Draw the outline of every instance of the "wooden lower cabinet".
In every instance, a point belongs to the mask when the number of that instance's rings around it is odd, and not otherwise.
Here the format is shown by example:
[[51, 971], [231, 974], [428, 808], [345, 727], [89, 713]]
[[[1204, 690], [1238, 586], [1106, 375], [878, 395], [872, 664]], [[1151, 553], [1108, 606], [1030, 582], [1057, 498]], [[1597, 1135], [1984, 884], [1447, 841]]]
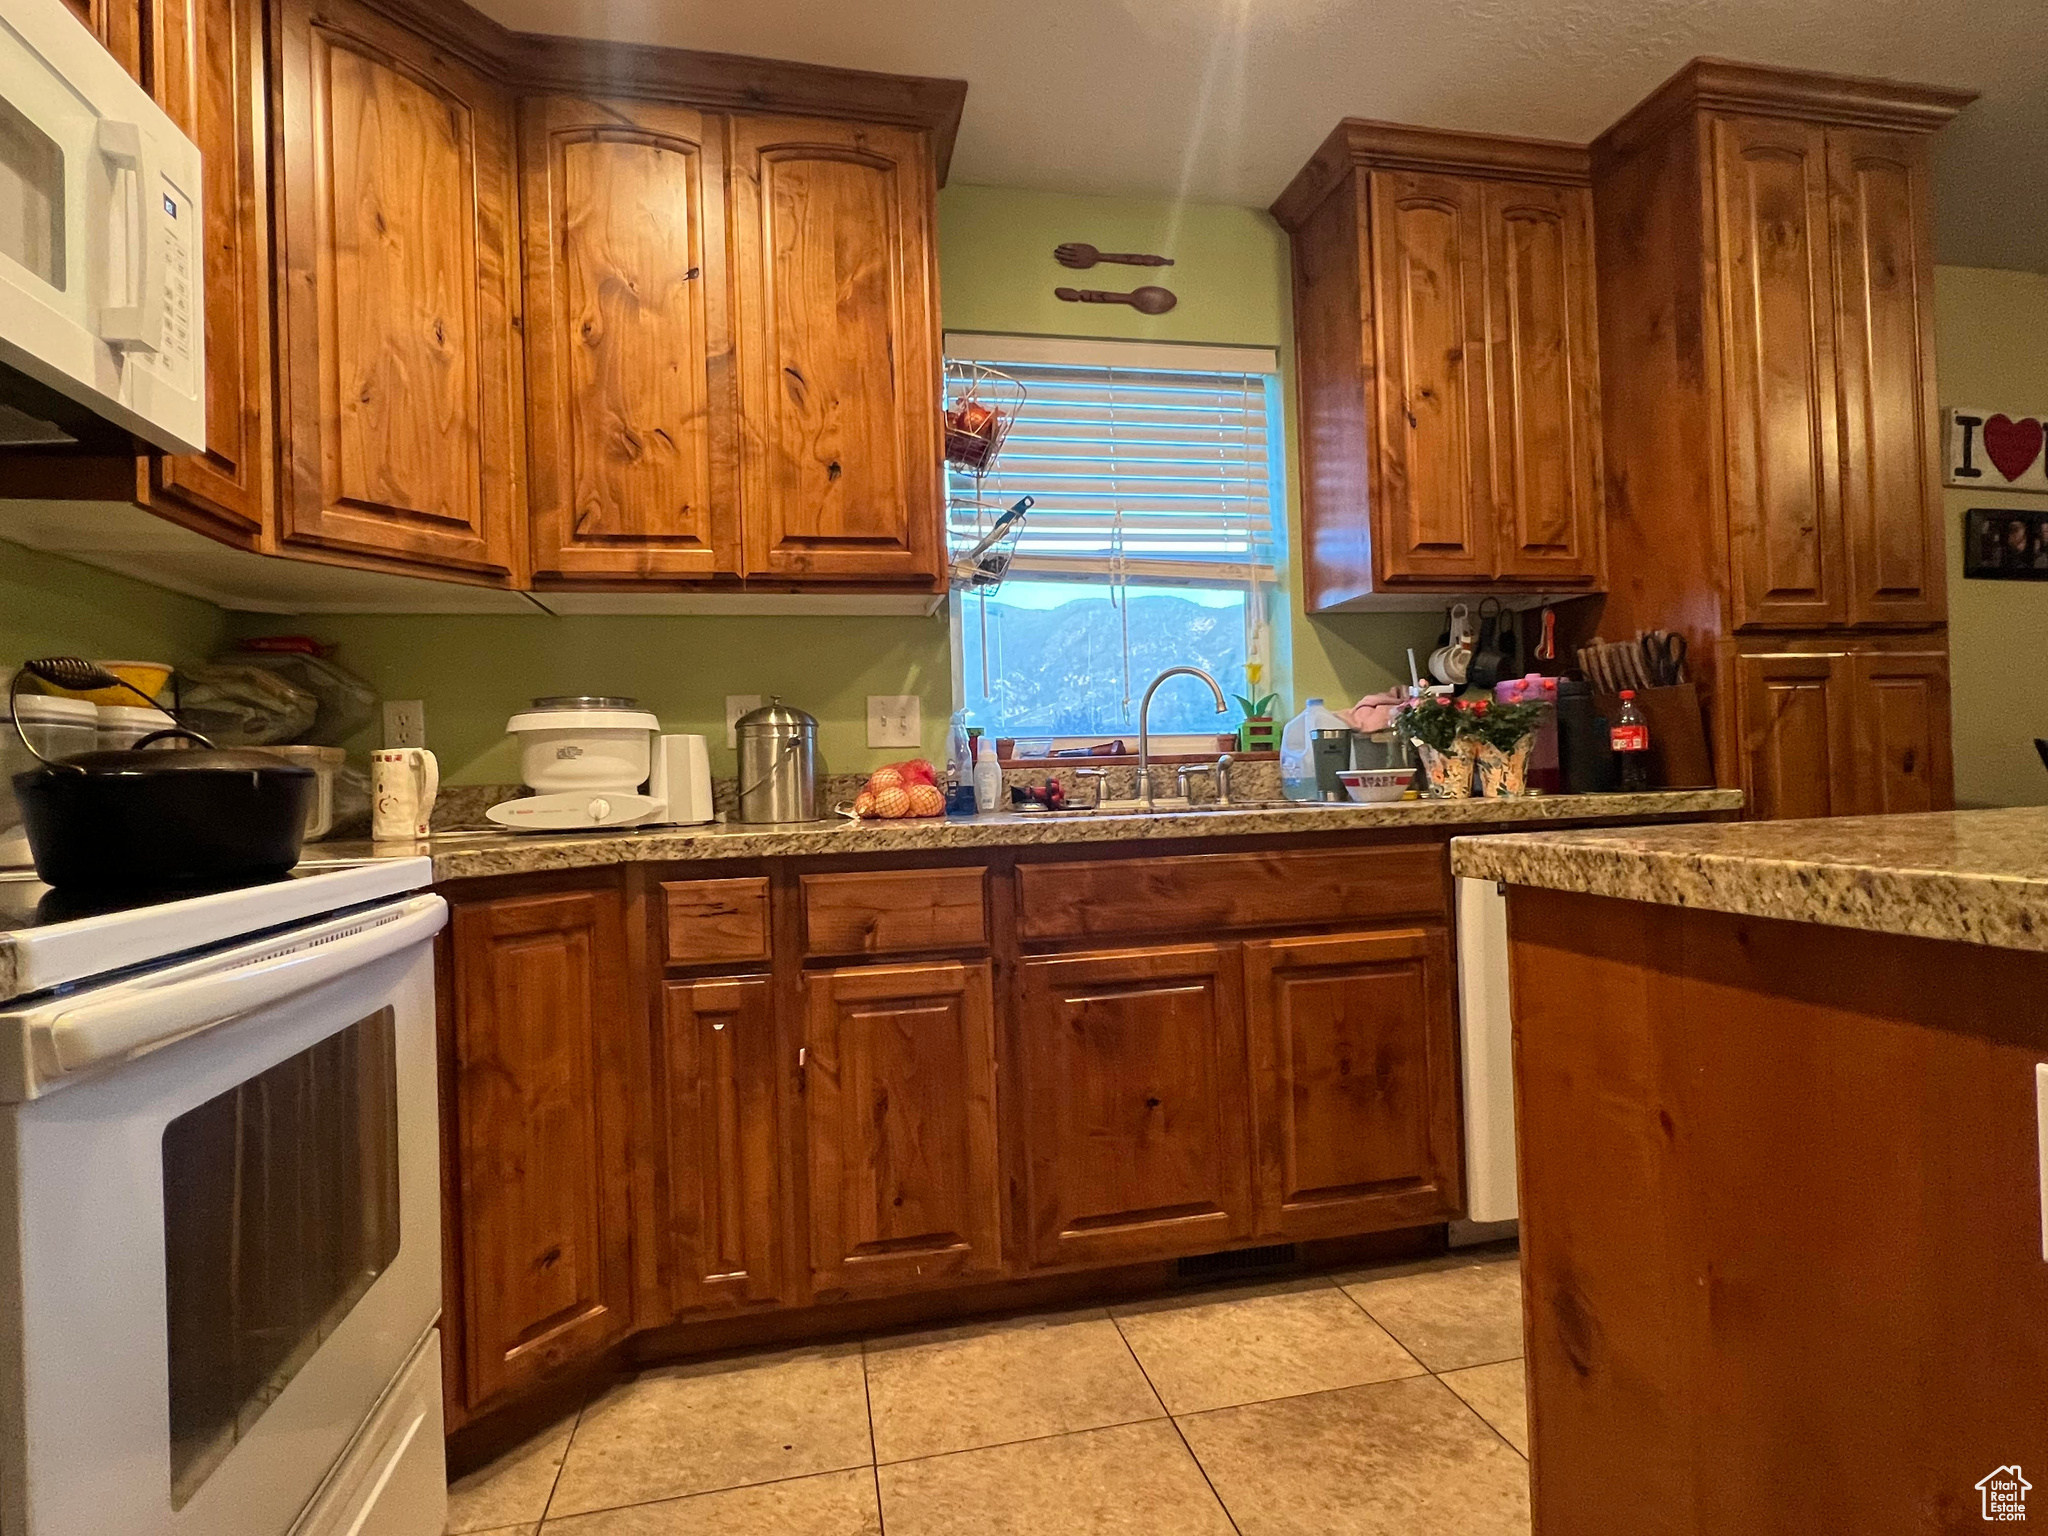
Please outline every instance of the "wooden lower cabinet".
[[777, 1075], [773, 980], [766, 975], [667, 983], [664, 995], [673, 1302], [678, 1310], [783, 1300]]
[[1734, 666], [1742, 786], [1749, 797], [1748, 814], [1756, 820], [1940, 810], [1953, 807], [1947, 650], [1858, 647], [1750, 652], [1737, 656]]
[[452, 1077], [447, 1094], [458, 1271], [448, 1306], [459, 1313], [463, 1399], [472, 1409], [604, 1348], [630, 1328], [628, 1105], [624, 1090], [634, 1017], [628, 996], [622, 897], [615, 889], [559, 891], [455, 905], [452, 923]]
[[990, 966], [987, 962], [840, 968], [806, 975], [802, 1078], [808, 1146], [811, 1279], [817, 1297], [906, 1289], [950, 1279], [997, 1273], [1001, 1267], [1001, 1195], [996, 1143], [994, 1012]]
[[1253, 1219], [1240, 963], [1236, 946], [1201, 944], [1025, 960], [1021, 965], [1021, 1071], [1030, 1211], [1029, 1252], [1037, 1266], [1134, 1261], [1222, 1248], [1251, 1235]]
[[1244, 946], [1245, 991], [1256, 1110], [1259, 1231], [1291, 1239], [1307, 1239], [1444, 1219], [1460, 1207], [1460, 1158], [1450, 945], [1443, 928], [1414, 929], [1254, 942]]

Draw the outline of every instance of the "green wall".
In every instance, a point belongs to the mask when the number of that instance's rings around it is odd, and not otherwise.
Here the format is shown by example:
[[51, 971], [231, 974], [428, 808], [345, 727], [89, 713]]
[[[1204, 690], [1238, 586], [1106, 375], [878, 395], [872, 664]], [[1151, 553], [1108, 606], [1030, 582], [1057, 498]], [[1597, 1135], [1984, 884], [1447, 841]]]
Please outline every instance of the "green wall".
[[227, 616], [209, 604], [63, 558], [0, 541], [0, 676], [10, 672], [18, 660], [34, 655], [81, 654], [89, 658], [165, 661], [173, 664], [203, 659], [218, 647], [228, 628]]
[[[208, 606], [63, 561], [21, 552], [0, 562], [0, 657], [69, 646], [99, 655], [152, 653], [174, 660], [203, 656], [225, 634], [305, 631], [339, 643], [338, 661], [363, 676], [383, 697], [425, 700], [428, 738], [450, 782], [493, 782], [517, 778], [503, 721], [533, 695], [571, 691], [622, 692], [640, 698], [673, 730], [700, 731], [711, 739], [715, 772], [732, 771], [723, 731], [725, 694], [778, 693], [821, 718], [821, 753], [830, 772], [859, 771], [903, 753], [865, 746], [865, 699], [869, 693], [916, 693], [923, 699], [927, 753], [939, 752], [952, 706], [951, 649], [947, 618], [821, 618], [454, 616], [223, 616]], [[948, 329], [1275, 346], [1280, 350], [1287, 391], [1289, 508], [1298, 552], [1298, 461], [1292, 424], [1291, 311], [1286, 237], [1264, 213], [1233, 207], [1074, 196], [956, 185], [940, 194], [940, 257], [944, 321]], [[1276, 629], [1276, 681], [1289, 711], [1309, 694], [1345, 702], [1405, 677], [1404, 646], [1432, 642], [1438, 620], [1416, 615], [1354, 615], [1309, 620], [1299, 609], [1298, 553], [1291, 611]], [[1059, 266], [1050, 253], [1064, 240], [1173, 255], [1177, 264], [1159, 273], [1099, 267], [1091, 277], [1102, 287], [1131, 274], [1173, 287], [1181, 301], [1167, 316], [1145, 317], [1127, 307], [1070, 305], [1052, 297], [1054, 287], [1091, 281]]]

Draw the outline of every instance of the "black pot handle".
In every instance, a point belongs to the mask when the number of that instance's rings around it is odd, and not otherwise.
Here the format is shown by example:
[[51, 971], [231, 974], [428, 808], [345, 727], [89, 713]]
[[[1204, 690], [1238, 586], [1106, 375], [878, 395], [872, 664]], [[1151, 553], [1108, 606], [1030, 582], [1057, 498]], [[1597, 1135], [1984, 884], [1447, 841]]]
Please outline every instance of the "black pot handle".
[[174, 725], [145, 735], [132, 744], [131, 750], [142, 750], [159, 741], [172, 738], [182, 738], [190, 740], [209, 750], [217, 750], [211, 739], [187, 727]]

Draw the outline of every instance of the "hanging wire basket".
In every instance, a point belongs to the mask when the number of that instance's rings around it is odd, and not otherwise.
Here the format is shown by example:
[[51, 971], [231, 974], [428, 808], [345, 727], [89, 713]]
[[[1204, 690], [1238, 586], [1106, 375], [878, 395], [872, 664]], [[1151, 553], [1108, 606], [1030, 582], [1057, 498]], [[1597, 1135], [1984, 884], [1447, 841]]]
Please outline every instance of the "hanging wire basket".
[[977, 478], [988, 476], [1027, 395], [1022, 384], [1010, 375], [980, 362], [948, 358], [945, 365], [944, 398], [944, 454], [948, 465]]

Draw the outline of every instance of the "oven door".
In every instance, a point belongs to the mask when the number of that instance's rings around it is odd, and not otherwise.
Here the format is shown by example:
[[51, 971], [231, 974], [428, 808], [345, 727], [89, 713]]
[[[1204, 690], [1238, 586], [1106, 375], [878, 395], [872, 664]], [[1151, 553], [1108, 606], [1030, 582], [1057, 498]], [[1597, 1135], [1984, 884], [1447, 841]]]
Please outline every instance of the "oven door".
[[199, 151], [58, 0], [0, 0], [0, 443], [127, 442], [131, 432], [170, 452], [193, 452], [204, 448], [203, 255]]
[[432, 936], [447, 918], [442, 899], [428, 894], [41, 1006], [24, 1034], [49, 1074], [36, 1097], [7, 1109], [1, 1173], [17, 1207], [0, 1280], [18, 1299], [18, 1378], [6, 1383], [0, 1531], [7, 1536], [279, 1536], [290, 1528], [438, 1318], [440, 1253]]

